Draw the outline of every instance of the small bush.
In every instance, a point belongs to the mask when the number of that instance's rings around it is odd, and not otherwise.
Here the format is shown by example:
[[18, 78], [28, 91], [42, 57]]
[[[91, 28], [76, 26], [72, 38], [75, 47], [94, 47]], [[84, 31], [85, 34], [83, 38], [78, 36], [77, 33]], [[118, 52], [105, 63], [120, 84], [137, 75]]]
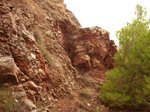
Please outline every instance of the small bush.
[[83, 74], [85, 75], [82, 75], [80, 80], [83, 85], [83, 86], [87, 87], [91, 87], [92, 86], [90, 80], [90, 76], [87, 74]]
[[47, 60], [47, 64], [51, 67], [55, 66], [54, 65], [54, 63], [52, 59], [49, 54], [44, 45], [44, 37], [41, 31], [37, 28], [36, 27], [34, 32], [33, 30], [36, 41], [37, 44], [40, 49], [41, 52], [44, 58]]
[[42, 5], [42, 7], [47, 13], [48, 14], [49, 14], [53, 17], [58, 17], [57, 14], [58, 16], [57, 10], [56, 10], [48, 5], [49, 3], [48, 1], [47, 3]]
[[92, 97], [93, 93], [92, 89], [90, 88], [84, 88], [86, 89], [79, 90], [79, 95], [85, 98], [90, 99]]

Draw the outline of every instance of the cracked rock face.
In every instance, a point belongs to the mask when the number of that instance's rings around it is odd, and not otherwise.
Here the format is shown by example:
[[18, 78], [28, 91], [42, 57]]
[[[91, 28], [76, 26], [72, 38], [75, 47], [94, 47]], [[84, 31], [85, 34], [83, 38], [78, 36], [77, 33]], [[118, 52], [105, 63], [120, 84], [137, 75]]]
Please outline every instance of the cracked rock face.
[[[77, 71], [74, 67], [90, 69], [95, 69], [100, 70], [104, 68], [110, 69], [113, 68], [113, 57], [116, 51], [116, 47], [113, 41], [109, 40], [109, 33], [106, 31], [98, 27], [86, 28], [81, 28], [80, 24], [71, 11], [67, 10], [64, 5], [63, 0], [0, 0], [0, 84], [7, 83], [12, 83], [15, 100], [17, 102], [24, 102], [28, 108], [27, 112], [28, 111], [38, 111], [40, 112], [53, 106], [54, 102], [59, 98], [66, 96], [79, 87], [78, 81], [79, 79], [79, 75]], [[38, 107], [39, 101], [41, 106], [42, 107]]]
[[[101, 27], [93, 27], [91, 28], [80, 28], [76, 30], [70, 34], [68, 32], [68, 35], [66, 37], [66, 43], [65, 48], [72, 62], [73, 66], [83, 69], [89, 69], [87, 70], [94, 69], [98, 69], [100, 70], [105, 68], [110, 69], [111, 69], [115, 66], [113, 66], [114, 60], [113, 58], [115, 53], [117, 52], [116, 46], [114, 42], [115, 41], [109, 40], [109, 32], [100, 28]], [[66, 28], [65, 30], [67, 30]]]
[[[16, 97], [19, 101], [17, 102], [22, 102], [22, 99], [28, 106], [30, 111], [35, 109], [36, 102], [41, 102], [43, 107], [49, 108], [53, 103], [55, 99], [66, 96], [68, 94], [70, 94], [73, 90], [77, 88], [76, 79], [78, 77], [78, 73], [72, 65], [70, 60], [66, 52], [60, 44], [59, 37], [61, 38], [62, 34], [59, 30], [59, 26], [57, 20], [57, 19], [61, 19], [63, 21], [68, 20], [67, 13], [64, 5], [62, 0], [56, 0], [40, 1], [26, 0], [22, 1], [14, 0], [12, 1], [8, 0], [2, 1], [0, 3], [0, 84], [7, 83], [12, 83], [15, 85], [14, 90], [16, 93]], [[21, 96], [18, 95], [21, 94]]]

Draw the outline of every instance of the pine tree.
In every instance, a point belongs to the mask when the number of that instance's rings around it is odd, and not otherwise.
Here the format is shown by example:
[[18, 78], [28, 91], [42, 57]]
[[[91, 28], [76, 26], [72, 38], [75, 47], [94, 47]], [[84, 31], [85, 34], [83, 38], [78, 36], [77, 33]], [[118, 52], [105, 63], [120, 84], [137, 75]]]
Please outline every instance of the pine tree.
[[112, 107], [118, 107], [122, 108], [124, 107], [135, 108], [139, 108], [144, 106], [149, 107], [150, 107], [150, 36], [149, 25], [150, 21], [146, 19], [147, 12], [146, 11], [142, 6], [138, 5], [136, 7], [136, 13], [135, 11], [136, 16], [131, 23], [127, 23], [125, 27], [124, 27], [119, 31], [117, 32], [117, 36], [119, 40], [119, 42], [120, 48], [118, 54], [117, 52], [114, 58], [115, 58], [115, 68], [106, 73], [106, 82], [100, 88], [100, 92], [99, 97], [102, 102]]

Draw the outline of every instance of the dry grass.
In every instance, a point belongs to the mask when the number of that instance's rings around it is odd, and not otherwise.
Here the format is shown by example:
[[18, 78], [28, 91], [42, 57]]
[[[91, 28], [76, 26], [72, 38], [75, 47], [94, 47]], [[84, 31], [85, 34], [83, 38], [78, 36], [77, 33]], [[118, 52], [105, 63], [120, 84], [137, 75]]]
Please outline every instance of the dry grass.
[[82, 98], [83, 97], [87, 99], [90, 99], [94, 94], [93, 95], [93, 90], [90, 88], [87, 88], [79, 90], [79, 94]]
[[8, 88], [8, 83], [7, 86], [3, 84], [0, 84], [0, 110], [3, 110], [5, 112], [9, 112], [13, 110], [17, 107], [17, 103], [13, 100], [15, 100], [13, 96], [12, 95], [10, 88]]
[[35, 28], [34, 32], [33, 30], [36, 41], [37, 44], [40, 49], [41, 52], [43, 56], [47, 61], [47, 64], [51, 67], [55, 66], [54, 65], [54, 61], [53, 61], [51, 56], [50, 56], [48, 51], [47, 51], [45, 46], [44, 45], [44, 37], [42, 33], [39, 28]]

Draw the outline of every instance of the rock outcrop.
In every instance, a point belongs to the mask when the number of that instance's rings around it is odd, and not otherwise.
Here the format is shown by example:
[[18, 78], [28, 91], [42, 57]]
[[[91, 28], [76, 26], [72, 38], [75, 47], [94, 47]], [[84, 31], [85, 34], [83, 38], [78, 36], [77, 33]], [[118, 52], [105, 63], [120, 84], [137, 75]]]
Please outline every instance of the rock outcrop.
[[41, 101], [43, 106], [45, 105], [50, 106], [55, 99], [60, 97], [65, 96], [72, 91], [78, 86], [75, 81], [78, 76], [76, 69], [72, 66], [71, 62], [67, 54], [63, 48], [58, 41], [60, 36], [61, 38], [60, 32], [58, 28], [56, 16], [61, 15], [59, 19], [63, 19], [63, 14], [65, 11], [64, 5], [62, 1], [55, 3], [55, 1], [42, 1], [22, 0], [17, 0], [11, 1], [8, 0], [0, 2], [0, 68], [1, 72], [0, 76], [1, 80], [1, 83], [7, 83], [14, 82], [22, 85], [22, 89], [20, 90], [25, 91], [26, 97], [35, 103]]
[[68, 34], [66, 41], [67, 43], [65, 48], [68, 53], [70, 58], [72, 61], [73, 66], [80, 68], [91, 70], [89, 69], [97, 69], [101, 70], [105, 68], [110, 69], [111, 69], [115, 66], [113, 66], [114, 61], [113, 57], [116, 52], [117, 52], [116, 47], [116, 46], [112, 40], [109, 40], [109, 32], [102, 29], [103, 28], [97, 27], [94, 27], [90, 28], [81, 28], [71, 33], [70, 35]]
[[[77, 82], [79, 75], [77, 71], [74, 67], [84, 68], [89, 69], [96, 69], [100, 70], [106, 67], [109, 69], [113, 68], [113, 56], [116, 51], [116, 46], [115, 48], [114, 42], [109, 40], [109, 33], [99, 27], [87, 28], [82, 29], [78, 21], [70, 11], [66, 9], [63, 0], [0, 0], [0, 84], [9, 83], [13, 83], [13, 94], [17, 102], [21, 102], [28, 107], [26, 111], [37, 111], [41, 112], [53, 106], [53, 103], [57, 101], [57, 98], [63, 97], [69, 94], [79, 86]], [[40, 102], [42, 102], [40, 107], [35, 106]]]

